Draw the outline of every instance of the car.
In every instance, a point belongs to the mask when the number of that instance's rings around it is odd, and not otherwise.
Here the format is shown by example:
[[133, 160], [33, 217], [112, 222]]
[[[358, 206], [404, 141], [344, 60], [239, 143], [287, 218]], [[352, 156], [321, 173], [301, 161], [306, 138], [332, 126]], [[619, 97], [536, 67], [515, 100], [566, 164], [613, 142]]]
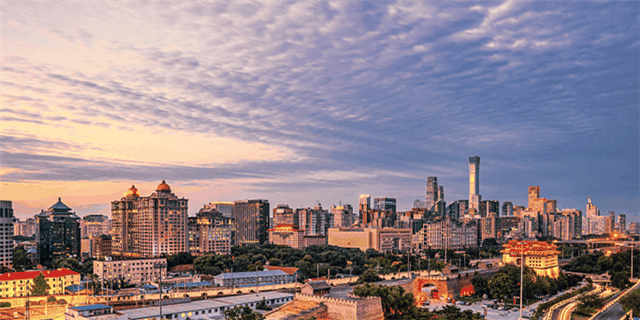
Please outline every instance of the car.
[[465, 302], [465, 305], [468, 306], [472, 304], [471, 302]]
[[496, 304], [492, 306], [492, 308], [497, 310], [498, 308], [499, 310], [499, 306]]

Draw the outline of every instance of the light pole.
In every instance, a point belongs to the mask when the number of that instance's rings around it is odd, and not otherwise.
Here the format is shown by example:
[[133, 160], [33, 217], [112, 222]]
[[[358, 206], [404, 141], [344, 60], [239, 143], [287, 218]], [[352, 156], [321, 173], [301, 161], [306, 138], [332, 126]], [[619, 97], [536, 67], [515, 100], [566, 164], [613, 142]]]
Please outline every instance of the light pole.
[[520, 242], [521, 248], [521, 267], [520, 296], [520, 311], [519, 309], [520, 314], [519, 319], [522, 319], [522, 315], [523, 297], [523, 277], [524, 257], [524, 250], [523, 245], [524, 247], [524, 242], [522, 241]]
[[163, 262], [159, 262], [154, 264], [154, 268], [159, 269], [159, 278], [160, 278], [158, 283], [160, 300], [159, 301], [159, 319], [161, 320], [163, 319], [162, 310], [163, 301], [162, 298], [162, 270], [166, 268], [167, 264]]

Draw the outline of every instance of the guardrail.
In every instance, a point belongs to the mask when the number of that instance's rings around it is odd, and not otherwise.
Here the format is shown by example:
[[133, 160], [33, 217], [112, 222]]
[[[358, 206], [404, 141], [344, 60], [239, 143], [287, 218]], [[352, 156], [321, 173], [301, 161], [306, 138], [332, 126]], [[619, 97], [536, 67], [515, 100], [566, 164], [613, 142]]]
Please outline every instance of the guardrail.
[[630, 292], [634, 291], [640, 287], [640, 281], [637, 281], [635, 285], [623, 292], [617, 297], [608, 303], [599, 311], [590, 317], [588, 320], [592, 320], [598, 315], [602, 313], [610, 308], [614, 305], [623, 297]]
[[588, 293], [582, 293], [568, 299], [567, 299], [560, 301], [549, 308], [549, 310], [543, 319], [544, 320], [551, 320], [552, 314], [553, 316], [553, 311], [555, 310], [561, 305], [572, 302], [578, 299], [580, 296], [595, 293], [592, 291], [598, 291], [604, 288], [595, 284], [596, 287]]

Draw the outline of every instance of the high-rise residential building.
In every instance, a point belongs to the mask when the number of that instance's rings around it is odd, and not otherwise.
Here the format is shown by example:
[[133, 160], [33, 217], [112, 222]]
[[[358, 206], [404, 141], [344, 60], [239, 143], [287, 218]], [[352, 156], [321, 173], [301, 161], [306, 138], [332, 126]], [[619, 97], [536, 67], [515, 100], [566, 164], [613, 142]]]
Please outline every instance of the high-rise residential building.
[[333, 206], [331, 208], [331, 213], [333, 217], [333, 223], [328, 228], [346, 228], [351, 227], [352, 223], [353, 211], [352, 205], [346, 204], [345, 205]]
[[513, 216], [514, 214], [514, 210], [513, 212], [514, 207], [512, 202], [508, 201], [506, 201], [503, 203], [502, 210], [502, 216], [506, 217]]
[[296, 213], [298, 216], [299, 228], [304, 230], [306, 236], [326, 236], [327, 229], [327, 218], [328, 212], [321, 207], [321, 204], [312, 208], [309, 207], [305, 208], [296, 209]]
[[443, 186], [439, 186], [438, 199], [436, 203], [436, 211], [439, 216], [443, 216], [444, 215], [446, 210], [446, 206], [444, 188]]
[[90, 252], [90, 256], [97, 259], [101, 259], [112, 256], [112, 237], [109, 235], [93, 235], [90, 239], [90, 244], [91, 248]]
[[104, 215], [95, 214], [91, 214], [83, 217], [80, 223], [81, 227], [81, 234], [82, 238], [88, 238], [94, 235], [106, 235], [110, 233], [111, 223], [108, 217]]
[[640, 235], [640, 223], [636, 222], [630, 222], [629, 224], [629, 228], [628, 230], [629, 234], [636, 235]]
[[480, 202], [479, 207], [479, 211], [478, 211], [481, 217], [498, 216], [500, 215], [500, 212], [499, 201], [495, 200], [484, 200]]
[[38, 225], [37, 221], [33, 218], [29, 218], [24, 221], [21, 221], [15, 217], [14, 222], [14, 235], [19, 236], [31, 237], [35, 237], [37, 231]]
[[432, 211], [436, 211], [436, 204], [439, 199], [438, 193], [439, 195], [439, 190], [437, 178], [438, 177], [432, 176], [427, 177], [426, 189], [426, 202], [425, 200], [426, 209]]
[[217, 210], [219, 212], [225, 217], [229, 218], [233, 218], [233, 211], [235, 207], [233, 202], [226, 202], [219, 201], [215, 202], [212, 202], [208, 204], [204, 205], [204, 209], [208, 210], [213, 209]]
[[423, 226], [419, 233], [419, 240], [422, 249], [460, 249], [473, 247], [477, 247], [478, 241], [477, 223], [475, 221], [468, 223], [463, 223], [448, 216], [443, 218], [423, 224]]
[[583, 230], [583, 222], [582, 211], [575, 209], [564, 209], [559, 212], [560, 216], [561, 215], [570, 217], [570, 227], [574, 229], [570, 231], [572, 239], [581, 237], [583, 233], [582, 228]]
[[289, 224], [297, 226], [299, 225], [298, 219], [298, 215], [295, 214], [293, 209], [287, 204], [277, 204], [277, 207], [273, 209], [273, 226], [276, 226], [280, 224]]
[[545, 202], [546, 210], [547, 213], [556, 213], [558, 212], [557, 207], [557, 200], [549, 199], [548, 198]]
[[13, 242], [12, 238], [14, 234], [14, 228], [13, 221], [14, 217], [12, 205], [12, 201], [4, 200], [0, 200], [0, 266], [4, 266], [8, 268], [12, 268], [13, 262]]
[[233, 219], [225, 216], [214, 208], [205, 206], [197, 214], [195, 217], [188, 217], [189, 239], [189, 252], [197, 254], [213, 253], [227, 255], [231, 253], [231, 248], [234, 244], [235, 232], [235, 223]]
[[528, 208], [535, 208], [537, 205], [537, 201], [540, 197], [540, 187], [538, 186], [531, 186], [529, 187], [528, 198]]
[[381, 210], [390, 212], [394, 214], [396, 213], [396, 199], [394, 198], [385, 197], [383, 198], [375, 198], [374, 201], [374, 210]]
[[604, 217], [605, 225], [605, 234], [607, 234], [609, 235], [613, 233], [614, 229], [615, 218], [615, 214], [612, 216], [608, 216]]
[[469, 209], [477, 211], [479, 210], [479, 205], [481, 198], [479, 191], [479, 187], [480, 185], [479, 181], [480, 169], [480, 157], [474, 156], [469, 158]]
[[626, 231], [626, 214], [619, 214], [618, 217], [618, 223], [620, 230], [620, 232], [625, 233]]
[[237, 227], [236, 244], [262, 244], [268, 241], [269, 218], [270, 206], [269, 201], [265, 199], [257, 199], [253, 200], [242, 200], [234, 202], [234, 214]]
[[586, 206], [586, 213], [587, 217], [593, 217], [600, 216], [600, 212], [598, 208], [593, 204], [591, 199], [589, 198], [588, 197], [588, 202]]
[[38, 263], [45, 265], [50, 265], [57, 256], [70, 256], [81, 257], [81, 243], [80, 218], [67, 206], [58, 197], [58, 202], [36, 216], [38, 220], [38, 235], [37, 239], [38, 253]]
[[461, 217], [460, 212], [460, 204], [459, 200], [457, 200], [452, 202], [447, 206], [446, 215], [455, 219], [459, 219]]
[[369, 195], [360, 195], [359, 198], [359, 218], [363, 225], [365, 225], [369, 222], [368, 219], [368, 213], [371, 209], [371, 196]]
[[133, 186], [127, 190], [121, 200], [111, 201], [112, 228], [111, 232], [112, 238], [112, 253], [117, 256], [140, 257], [155, 257], [188, 251], [188, 225], [187, 221], [188, 199], [177, 197], [171, 190], [170, 186], [163, 180], [157, 187], [155, 192], [146, 197], [141, 197], [137, 188]]

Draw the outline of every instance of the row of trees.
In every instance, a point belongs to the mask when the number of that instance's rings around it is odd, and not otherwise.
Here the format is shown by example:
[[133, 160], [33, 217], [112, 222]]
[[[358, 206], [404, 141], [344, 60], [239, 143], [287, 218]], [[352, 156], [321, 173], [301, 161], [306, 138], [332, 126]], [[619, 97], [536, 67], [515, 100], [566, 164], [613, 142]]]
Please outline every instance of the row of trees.
[[[389, 253], [383, 254], [371, 249], [364, 252], [358, 249], [333, 246], [328, 245], [312, 246], [301, 249], [296, 249], [286, 246], [266, 244], [258, 245], [233, 246], [230, 255], [206, 254], [194, 259], [187, 253], [181, 253], [177, 255], [167, 257], [169, 266], [192, 262], [196, 271], [202, 274], [216, 275], [232, 269], [237, 272], [262, 270], [265, 264], [276, 266], [293, 266], [299, 269], [299, 273], [302, 279], [327, 275], [329, 270], [332, 275], [339, 274], [348, 274], [359, 275], [369, 269], [374, 268], [380, 273], [394, 273], [407, 270], [407, 255]], [[421, 269], [441, 270], [444, 265], [443, 261], [437, 261], [433, 258], [429, 261], [419, 261], [419, 256], [411, 255], [412, 270]]]
[[[471, 280], [477, 296], [482, 296], [485, 294], [493, 299], [498, 299], [503, 300], [512, 298], [520, 295], [520, 267], [513, 265], [507, 265], [489, 279], [484, 278], [477, 272]], [[561, 273], [557, 279], [546, 277], [537, 276], [532, 269], [525, 267], [523, 277], [524, 288], [523, 289], [523, 298], [528, 299], [554, 294], [558, 292], [577, 285], [582, 278], [578, 276]]]

